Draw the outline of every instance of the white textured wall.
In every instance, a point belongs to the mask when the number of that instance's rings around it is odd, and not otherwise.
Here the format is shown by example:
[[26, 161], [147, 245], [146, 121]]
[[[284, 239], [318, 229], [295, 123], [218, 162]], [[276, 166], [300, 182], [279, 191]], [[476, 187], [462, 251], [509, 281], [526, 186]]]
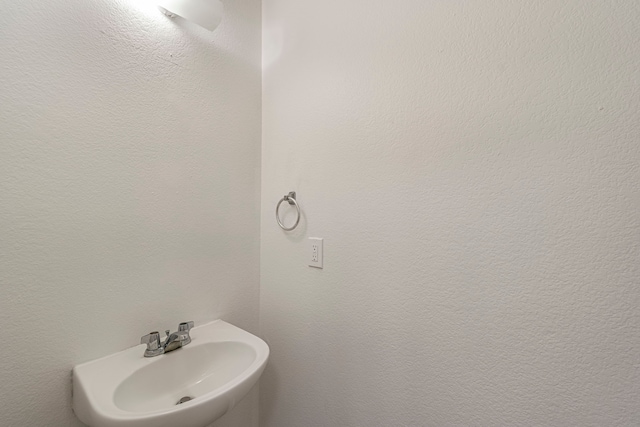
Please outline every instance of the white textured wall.
[[[273, 352], [261, 384], [261, 427], [536, 426], [640, 426], [640, 4], [636, 1], [486, 0], [482, 1], [266, 0], [263, 7], [263, 158], [261, 270], [261, 329]], [[306, 216], [298, 233], [285, 234], [274, 224], [273, 209], [280, 196], [295, 188]], [[325, 270], [306, 268], [306, 237], [325, 237]]]
[[[259, 292], [259, 210], [261, 86], [260, 2], [256, 0], [227, 0], [224, 21], [214, 34], [167, 18], [147, 0], [116, 0], [18, 1], [0, 0], [0, 323], [3, 333], [0, 348], [0, 425], [9, 427], [80, 426], [70, 407], [70, 371], [74, 365], [137, 344], [140, 336], [154, 329], [176, 328], [179, 321], [193, 319], [198, 323], [220, 318], [257, 333]], [[243, 427], [257, 426], [257, 396], [255, 392], [217, 426]]]

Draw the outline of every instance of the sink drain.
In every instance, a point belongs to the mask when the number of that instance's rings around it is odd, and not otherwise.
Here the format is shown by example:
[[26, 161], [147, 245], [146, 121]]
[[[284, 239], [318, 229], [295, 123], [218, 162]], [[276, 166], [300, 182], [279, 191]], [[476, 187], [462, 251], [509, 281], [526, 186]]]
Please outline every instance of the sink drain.
[[187, 396], [183, 397], [175, 404], [178, 405], [179, 405], [189, 401], [193, 399], [193, 397]]

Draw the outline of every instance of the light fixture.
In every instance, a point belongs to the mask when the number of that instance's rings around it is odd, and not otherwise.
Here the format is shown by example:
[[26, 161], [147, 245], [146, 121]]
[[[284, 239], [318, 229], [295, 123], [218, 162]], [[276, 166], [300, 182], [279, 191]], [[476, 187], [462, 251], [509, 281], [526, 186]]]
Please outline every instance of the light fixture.
[[215, 30], [220, 23], [223, 15], [224, 7], [220, 0], [159, 0], [158, 5], [161, 11], [170, 17], [179, 16], [211, 31]]

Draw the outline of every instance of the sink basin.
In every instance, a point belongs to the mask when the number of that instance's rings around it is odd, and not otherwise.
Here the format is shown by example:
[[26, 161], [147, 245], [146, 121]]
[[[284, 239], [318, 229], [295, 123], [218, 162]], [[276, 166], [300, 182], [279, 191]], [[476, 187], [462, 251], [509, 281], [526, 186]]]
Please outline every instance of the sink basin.
[[80, 420], [91, 427], [205, 427], [223, 415], [248, 393], [259, 378], [267, 362], [269, 351], [267, 344], [259, 338], [224, 321], [219, 320], [191, 329], [192, 342], [187, 346], [166, 354], [150, 358], [144, 358], [144, 344], [97, 360], [76, 366], [73, 371], [73, 409]]

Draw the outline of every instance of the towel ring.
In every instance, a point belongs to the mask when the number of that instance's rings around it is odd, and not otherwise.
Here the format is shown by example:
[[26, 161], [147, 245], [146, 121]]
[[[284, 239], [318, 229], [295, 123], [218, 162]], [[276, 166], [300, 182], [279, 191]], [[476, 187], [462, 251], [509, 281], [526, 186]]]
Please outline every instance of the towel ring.
[[[296, 200], [296, 192], [291, 191], [278, 202], [276, 209], [276, 219], [278, 224], [282, 229], [286, 231], [290, 231], [296, 228], [299, 223], [301, 215], [300, 208]], [[295, 205], [297, 212], [297, 218], [294, 225], [290, 227], [285, 227], [281, 221], [279, 215], [279, 209], [281, 204], [286, 201], [291, 205]]]

